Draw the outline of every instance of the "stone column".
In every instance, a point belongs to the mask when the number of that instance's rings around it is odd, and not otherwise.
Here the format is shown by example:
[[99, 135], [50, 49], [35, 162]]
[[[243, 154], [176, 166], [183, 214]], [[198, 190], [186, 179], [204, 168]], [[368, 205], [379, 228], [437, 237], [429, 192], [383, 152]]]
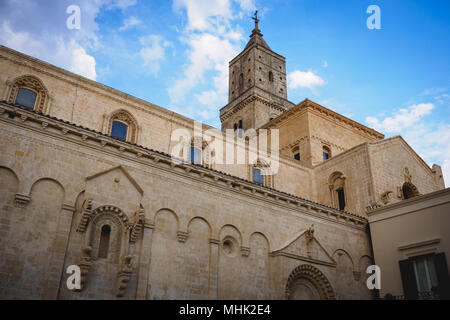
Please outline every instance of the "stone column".
[[218, 299], [218, 288], [219, 256], [220, 241], [217, 239], [210, 239], [210, 259], [209, 282], [209, 299]]
[[64, 280], [64, 273], [65, 275], [64, 265], [67, 247], [68, 244], [73, 215], [76, 210], [74, 206], [63, 204], [57, 227], [55, 239], [51, 248], [49, 263], [46, 276], [47, 278], [46, 289], [44, 290], [43, 299], [58, 299], [59, 289], [61, 284]]
[[139, 263], [137, 277], [136, 300], [145, 300], [147, 297], [148, 284], [151, 258], [152, 238], [154, 227], [154, 225], [149, 224], [145, 224], [143, 230], [143, 236], [141, 245]]

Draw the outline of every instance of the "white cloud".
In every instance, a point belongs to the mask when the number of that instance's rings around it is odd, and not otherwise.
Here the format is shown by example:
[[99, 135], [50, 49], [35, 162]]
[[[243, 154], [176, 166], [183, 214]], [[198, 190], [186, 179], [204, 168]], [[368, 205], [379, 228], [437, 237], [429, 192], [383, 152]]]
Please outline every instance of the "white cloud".
[[168, 90], [172, 101], [177, 102], [181, 101], [187, 92], [194, 87], [200, 82], [207, 71], [214, 70], [219, 73], [213, 79], [216, 89], [222, 90], [226, 90], [228, 83], [227, 79], [228, 75], [228, 67], [227, 62], [237, 53], [238, 49], [228, 39], [222, 39], [217, 36], [206, 33], [202, 34], [194, 34], [188, 39], [188, 43], [191, 49], [189, 53], [189, 64], [184, 73], [184, 78], [177, 81], [173, 87]]
[[240, 7], [245, 11], [252, 11], [256, 10], [256, 6], [254, 0], [234, 0], [239, 3]]
[[431, 113], [435, 106], [431, 103], [423, 103], [421, 104], [414, 105], [406, 109], [404, 108], [399, 110], [397, 114], [391, 117], [387, 117], [381, 121], [374, 117], [367, 117], [366, 122], [375, 129], [383, 131], [390, 133], [394, 132], [398, 132], [417, 123], [422, 117]]
[[4, 21], [0, 28], [0, 43], [15, 50], [31, 55], [49, 62], [68, 70], [90, 79], [95, 80], [97, 76], [95, 68], [96, 64], [94, 57], [86, 53], [86, 50], [78, 43], [74, 40], [67, 42], [60, 36], [55, 36], [51, 38], [51, 48], [49, 43], [41, 41], [28, 32], [14, 32], [11, 28], [8, 22]]
[[325, 84], [325, 82], [322, 78], [311, 71], [304, 72], [302, 71], [297, 70], [288, 74], [288, 86], [290, 89], [303, 88], [307, 88], [312, 89], [317, 86], [321, 86]]
[[159, 71], [160, 67], [160, 63], [165, 57], [165, 49], [173, 45], [170, 42], [165, 40], [161, 36], [157, 35], [150, 35], [148, 36], [139, 38], [139, 41], [143, 47], [140, 51], [139, 55], [143, 61], [145, 66], [149, 67], [151, 73], [155, 74]]
[[104, 1], [107, 5], [107, 8], [110, 9], [119, 8], [123, 10], [129, 7], [136, 5], [137, 1], [138, 0], [100, 0], [100, 2]]
[[124, 20], [123, 27], [122, 25], [119, 29], [119, 31], [124, 31], [136, 26], [142, 24], [142, 21], [139, 19], [133, 16], [132, 16], [129, 18]]
[[94, 58], [86, 53], [85, 49], [79, 46], [74, 43], [75, 46], [78, 46], [72, 50], [71, 63], [69, 70], [73, 72], [93, 80], [96, 80], [97, 74], [95, 69], [96, 65], [96, 62]]
[[211, 28], [216, 23], [218, 19], [228, 19], [232, 18], [230, 4], [230, 0], [174, 0], [173, 7], [175, 11], [179, 11], [185, 9], [187, 12], [188, 23], [187, 28], [189, 30], [195, 30], [204, 31]]

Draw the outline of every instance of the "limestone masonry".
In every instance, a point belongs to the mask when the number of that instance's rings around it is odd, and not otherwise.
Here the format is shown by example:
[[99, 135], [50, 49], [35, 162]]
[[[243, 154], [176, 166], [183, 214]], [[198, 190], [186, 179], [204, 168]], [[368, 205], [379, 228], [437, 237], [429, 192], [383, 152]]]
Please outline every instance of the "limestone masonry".
[[[230, 62], [229, 85], [229, 102], [220, 112], [222, 131], [203, 125], [203, 130], [212, 130], [221, 136], [229, 128], [238, 133], [252, 129], [279, 130], [279, 169], [276, 174], [259, 176], [265, 165], [259, 161], [242, 164], [175, 163], [171, 161], [172, 133], [177, 129], [184, 129], [194, 135], [194, 121], [152, 104], [4, 47], [0, 50], [0, 299], [372, 299], [372, 292], [366, 288], [366, 267], [372, 264], [372, 253], [365, 210], [444, 189], [441, 167], [435, 165], [431, 169], [400, 136], [384, 139], [384, 135], [307, 99], [296, 105], [287, 100], [286, 60], [269, 47], [256, 24], [249, 42], [242, 53]], [[66, 285], [69, 265], [79, 265], [82, 272], [82, 290], [70, 291]], [[202, 154], [209, 147], [207, 142], [193, 140], [190, 152]]]

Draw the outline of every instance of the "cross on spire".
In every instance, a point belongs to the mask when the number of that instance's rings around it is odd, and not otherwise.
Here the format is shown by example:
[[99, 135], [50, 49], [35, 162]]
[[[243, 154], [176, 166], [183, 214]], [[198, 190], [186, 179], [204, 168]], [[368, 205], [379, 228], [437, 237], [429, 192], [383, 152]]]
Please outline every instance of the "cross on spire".
[[258, 24], [260, 20], [258, 18], [258, 10], [256, 10], [254, 14], [254, 17], [251, 18], [255, 21], [255, 28], [257, 31], [258, 27]]

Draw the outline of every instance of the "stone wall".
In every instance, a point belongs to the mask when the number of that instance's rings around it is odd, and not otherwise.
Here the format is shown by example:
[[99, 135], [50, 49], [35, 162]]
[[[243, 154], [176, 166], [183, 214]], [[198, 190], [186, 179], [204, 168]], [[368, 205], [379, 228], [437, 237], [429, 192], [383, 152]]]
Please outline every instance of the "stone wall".
[[[354, 263], [351, 272], [359, 270], [358, 260], [371, 254], [365, 220], [317, 205], [201, 168], [196, 168], [190, 165], [172, 166], [170, 160], [149, 151], [140, 156], [120, 147], [128, 144], [103, 137], [109, 142], [104, 146], [93, 137], [83, 138], [83, 130], [74, 127], [64, 134], [67, 124], [20, 110], [29, 116], [24, 120], [8, 107], [2, 113], [0, 125], [2, 152], [0, 158], [2, 179], [11, 183], [1, 184], [2, 206], [0, 293], [1, 298], [118, 299], [119, 273], [124, 270], [124, 257], [131, 255], [131, 273], [121, 299], [206, 298], [236, 299], [257, 298], [285, 298], [286, 280], [296, 266], [310, 265], [323, 273], [338, 298], [367, 298], [370, 293], [362, 289], [353, 276], [345, 279], [350, 292], [342, 292], [337, 283], [336, 268], [340, 265], [333, 257], [337, 250], [346, 250]], [[65, 283], [67, 276], [64, 271], [69, 265], [86, 263], [86, 245], [93, 247], [88, 256], [92, 259], [81, 292], [69, 292]], [[295, 236], [313, 225], [315, 230], [311, 253], [288, 251]], [[97, 258], [101, 225], [112, 224], [110, 250], [107, 259]], [[140, 210], [146, 215], [135, 242], [130, 241]], [[83, 228], [82, 220], [86, 216], [91, 217]], [[49, 121], [44, 128], [41, 121]]]

